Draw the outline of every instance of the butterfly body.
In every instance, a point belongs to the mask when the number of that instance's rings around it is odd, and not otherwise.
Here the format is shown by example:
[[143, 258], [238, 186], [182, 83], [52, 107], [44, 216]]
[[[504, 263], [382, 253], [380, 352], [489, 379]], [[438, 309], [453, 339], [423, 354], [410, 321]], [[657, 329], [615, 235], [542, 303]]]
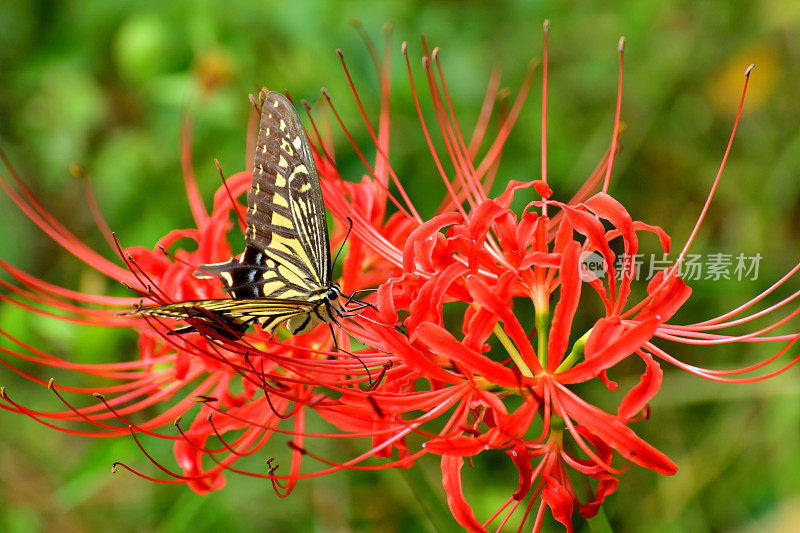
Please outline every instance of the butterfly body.
[[332, 281], [329, 241], [322, 195], [311, 147], [299, 118], [292, 104], [281, 93], [269, 92], [263, 100], [252, 183], [248, 196], [247, 225], [245, 235], [247, 246], [241, 255], [224, 262], [199, 266], [196, 275], [202, 277], [217, 276], [231, 298], [187, 301], [139, 308], [135, 313], [187, 320], [191, 325], [176, 332], [196, 331], [197, 321], [228, 338], [238, 338], [254, 323], [260, 323], [264, 331], [271, 333], [284, 322], [292, 334], [306, 333], [321, 323], [335, 322], [345, 311], [340, 286]]

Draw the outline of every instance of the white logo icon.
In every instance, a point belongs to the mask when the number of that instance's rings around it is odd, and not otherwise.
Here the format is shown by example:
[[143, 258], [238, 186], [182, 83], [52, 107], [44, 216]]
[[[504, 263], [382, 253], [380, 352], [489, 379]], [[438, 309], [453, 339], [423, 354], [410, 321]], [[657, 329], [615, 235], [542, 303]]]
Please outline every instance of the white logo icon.
[[607, 263], [602, 255], [595, 251], [583, 251], [579, 257], [579, 276], [583, 282], [590, 282], [605, 277], [608, 267]]

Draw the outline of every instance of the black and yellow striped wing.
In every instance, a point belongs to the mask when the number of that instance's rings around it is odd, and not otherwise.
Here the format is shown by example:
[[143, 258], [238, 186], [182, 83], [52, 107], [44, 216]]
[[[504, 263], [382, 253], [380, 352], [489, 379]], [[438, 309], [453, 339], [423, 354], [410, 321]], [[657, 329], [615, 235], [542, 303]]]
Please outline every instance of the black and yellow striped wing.
[[331, 321], [331, 289], [334, 300], [340, 293], [337, 286], [332, 290], [330, 248], [322, 194], [311, 147], [297, 112], [287, 98], [277, 92], [269, 92], [263, 99], [251, 189], [248, 194], [246, 247], [241, 256], [222, 263], [198, 266], [199, 274], [218, 276], [232, 299], [186, 301], [166, 305], [141, 307], [136, 313], [180, 319], [203, 319], [206, 324], [223, 334], [234, 332], [241, 335], [252, 322], [259, 322], [268, 333], [285, 321], [294, 321], [294, 332], [303, 332], [317, 323]]
[[[208, 327], [227, 337], [239, 337], [255, 322], [262, 324], [262, 330], [270, 334], [281, 324], [313, 312], [315, 304], [311, 302], [265, 298], [243, 298], [241, 299], [217, 299], [186, 301], [160, 306], [143, 307], [138, 313], [175, 319], [192, 319], [201, 321]], [[197, 331], [193, 326], [183, 331]]]
[[[266, 253], [279, 264], [277, 279], [284, 279], [309, 290], [329, 286], [331, 282], [330, 251], [326, 220], [321, 190], [310, 144], [298, 115], [290, 102], [281, 93], [269, 92], [263, 105], [256, 153], [254, 160], [254, 176], [248, 196], [247, 231], [247, 242]], [[265, 287], [265, 296], [272, 293], [271, 286], [277, 286], [280, 281]]]
[[214, 265], [203, 265], [199, 269], [220, 277], [229, 293], [235, 298], [252, 297], [268, 297], [306, 300], [311, 295], [331, 286], [331, 265], [328, 233], [321, 190], [311, 148], [301, 122], [292, 104], [281, 93], [269, 92], [263, 103], [256, 151], [254, 159], [254, 174], [248, 200], [246, 237], [247, 247], [240, 259]]

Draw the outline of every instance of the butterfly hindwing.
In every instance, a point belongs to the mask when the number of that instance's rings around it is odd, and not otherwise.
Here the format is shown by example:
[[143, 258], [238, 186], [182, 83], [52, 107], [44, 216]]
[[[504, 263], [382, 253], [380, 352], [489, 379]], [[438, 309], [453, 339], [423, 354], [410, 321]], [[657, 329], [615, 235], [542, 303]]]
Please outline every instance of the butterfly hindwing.
[[262, 330], [271, 334], [275, 328], [282, 323], [303, 315], [307, 315], [313, 312], [314, 303], [301, 301], [263, 298], [242, 298], [240, 299], [218, 299], [187, 301], [143, 309], [150, 315], [179, 319], [200, 319], [214, 329], [224, 333], [226, 328], [243, 332], [254, 322], [262, 323]]

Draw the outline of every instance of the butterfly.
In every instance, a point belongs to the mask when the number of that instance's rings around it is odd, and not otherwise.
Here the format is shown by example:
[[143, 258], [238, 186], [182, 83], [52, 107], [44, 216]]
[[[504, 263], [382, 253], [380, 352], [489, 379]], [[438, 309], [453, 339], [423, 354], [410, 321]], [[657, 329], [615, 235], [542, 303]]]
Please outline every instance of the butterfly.
[[[298, 114], [288, 99], [278, 92], [262, 93], [260, 124], [255, 154], [252, 184], [248, 196], [246, 247], [241, 256], [222, 263], [199, 265], [197, 277], [218, 276], [230, 298], [184, 301], [164, 305], [142, 306], [132, 313], [179, 319], [195, 319], [226, 338], [239, 339], [253, 323], [260, 323], [263, 331], [270, 334], [283, 323], [294, 336], [305, 333], [322, 323], [330, 324], [346, 314], [346, 306], [353, 298], [344, 296], [339, 285], [333, 282], [329, 238], [321, 188], [310, 144]], [[196, 330], [195, 324], [173, 331], [178, 334]]]

